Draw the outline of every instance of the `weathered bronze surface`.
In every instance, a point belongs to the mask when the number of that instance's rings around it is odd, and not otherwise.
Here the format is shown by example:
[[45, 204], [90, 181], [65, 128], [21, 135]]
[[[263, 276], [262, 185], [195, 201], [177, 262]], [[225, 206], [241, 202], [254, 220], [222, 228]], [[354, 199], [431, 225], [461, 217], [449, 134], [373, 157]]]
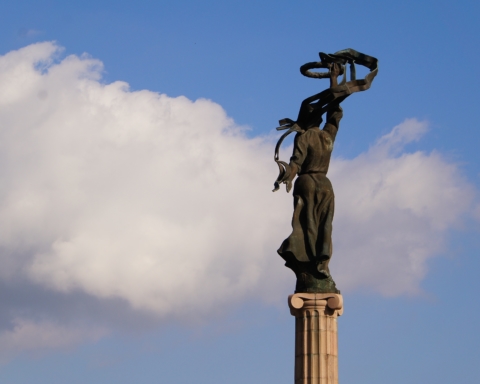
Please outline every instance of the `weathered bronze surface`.
[[[321, 61], [307, 63], [300, 67], [301, 74], [313, 78], [330, 78], [329, 88], [304, 100], [301, 104], [300, 110], [296, 121], [287, 118], [279, 121], [280, 125], [276, 130], [288, 130], [281, 137], [276, 145], [274, 158], [279, 167], [279, 175], [275, 183], [274, 193], [280, 188], [280, 184], [286, 184], [287, 193], [292, 189], [292, 180], [298, 175], [293, 188], [294, 208], [292, 223], [293, 229], [291, 235], [285, 239], [277, 252], [286, 261], [285, 265], [293, 270], [297, 278], [295, 293], [340, 293], [331, 277], [328, 265], [332, 256], [332, 224], [334, 212], [334, 193], [330, 181], [326, 176], [334, 143], [343, 113], [340, 103], [353, 93], [369, 89], [372, 82], [378, 71], [378, 62], [376, 58], [360, 53], [352, 49], [347, 49], [331, 54], [319, 53]], [[291, 132], [296, 132], [292, 157], [289, 164], [279, 160], [279, 150], [282, 142]], [[370, 71], [364, 79], [356, 79], [355, 63], [367, 67]], [[329, 68], [328, 72], [311, 72], [315, 68]], [[319, 128], [326, 112], [326, 122], [323, 129]], [[350, 81], [347, 81], [347, 62], [350, 68]], [[342, 82], [338, 84], [337, 77], [343, 75]]]

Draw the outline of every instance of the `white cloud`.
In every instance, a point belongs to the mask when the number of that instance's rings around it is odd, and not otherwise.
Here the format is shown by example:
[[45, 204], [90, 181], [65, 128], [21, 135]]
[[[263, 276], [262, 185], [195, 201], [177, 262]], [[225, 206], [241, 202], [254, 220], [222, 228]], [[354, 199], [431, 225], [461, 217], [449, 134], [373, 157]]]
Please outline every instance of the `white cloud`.
[[17, 354], [24, 353], [42, 353], [49, 350], [63, 349], [72, 347], [82, 342], [91, 341], [96, 341], [109, 333], [105, 330], [100, 328], [91, 328], [75, 326], [73, 327], [67, 327], [61, 324], [55, 324], [48, 322], [41, 322], [37, 323], [27, 319], [17, 318], [13, 320], [13, 326], [11, 330], [7, 330], [0, 334], [0, 362], [6, 362]]
[[363, 286], [391, 295], [418, 292], [420, 283], [426, 272], [426, 259], [447, 251], [446, 231], [458, 224], [461, 217], [471, 206], [474, 193], [473, 187], [463, 178], [456, 165], [448, 162], [437, 152], [428, 153], [421, 152], [401, 153], [404, 145], [421, 137], [427, 131], [427, 124], [409, 118], [382, 138], [365, 153], [353, 159], [336, 159], [332, 164], [330, 175], [336, 191], [335, 247], [335, 267], [340, 285], [347, 289]]
[[[70, 56], [42, 73], [33, 66], [36, 61], [49, 62], [55, 51], [48, 42], [8, 54], [1, 59], [8, 63], [0, 77], [16, 96], [4, 91], [3, 103], [10, 106], [0, 112], [2, 127], [0, 148], [4, 182], [0, 187], [0, 222], [7, 230], [0, 234], [0, 245], [4, 247], [7, 267], [0, 272], [6, 279], [21, 271], [40, 284], [64, 292], [79, 290], [101, 298], [123, 298], [134, 307], [153, 311], [161, 315], [182, 312], [185, 308], [208, 311], [224, 302], [238, 299], [259, 288], [268, 264], [277, 262], [274, 247], [269, 249], [266, 244], [274, 244], [280, 228], [288, 227], [288, 210], [270, 192], [276, 166], [271, 162], [271, 148], [260, 139], [247, 139], [217, 104], [207, 100], [190, 101], [184, 97], [172, 98], [147, 91], [129, 92], [127, 84], [121, 82], [105, 85], [98, 82], [101, 64], [95, 60]], [[10, 81], [12, 72], [21, 72], [22, 92]]]
[[[174, 316], [186, 313], [204, 314], [255, 295], [268, 300], [282, 299], [294, 287], [293, 274], [284, 267], [276, 250], [290, 230], [292, 198], [283, 192], [271, 193], [276, 167], [272, 160], [273, 143], [267, 140], [246, 137], [218, 104], [202, 99], [193, 102], [184, 97], [173, 98], [148, 91], [130, 92], [126, 83], [116, 82], [106, 85], [101, 82], [102, 63], [88, 57], [69, 56], [57, 63], [59, 48], [51, 43], [40, 43], [0, 56], [0, 221], [0, 280], [6, 284], [25, 279], [43, 289], [66, 294], [83, 293], [102, 300], [122, 299], [133, 308], [163, 316]], [[458, 174], [457, 166], [448, 162], [438, 153], [403, 153], [403, 145], [419, 139], [426, 129], [425, 123], [408, 119], [366, 152], [354, 159], [333, 159], [330, 173], [337, 196], [333, 272], [340, 288], [345, 291], [364, 286], [385, 294], [415, 293], [425, 273], [425, 261], [445, 249], [444, 235], [468, 208], [472, 198], [472, 188]]]

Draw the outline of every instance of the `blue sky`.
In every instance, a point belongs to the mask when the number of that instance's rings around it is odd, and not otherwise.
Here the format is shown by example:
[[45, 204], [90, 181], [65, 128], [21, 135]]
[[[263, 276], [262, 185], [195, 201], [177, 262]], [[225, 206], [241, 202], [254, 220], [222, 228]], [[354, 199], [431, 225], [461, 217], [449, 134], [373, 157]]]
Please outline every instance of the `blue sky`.
[[[480, 318], [478, 299], [479, 200], [478, 97], [479, 4], [472, 1], [339, 1], [332, 3], [313, 1], [76, 1], [20, 1], [0, 3], [0, 55], [5, 55], [0, 64], [1, 179], [0, 208], [2, 263], [6, 272], [0, 273], [0, 338], [2, 342], [0, 376], [1, 383], [198, 383], [293, 382], [293, 322], [285, 298], [294, 288], [293, 274], [285, 269], [275, 250], [289, 232], [291, 195], [269, 192], [277, 173], [272, 157], [278, 119], [296, 116], [301, 100], [327, 87], [326, 82], [301, 77], [298, 66], [318, 58], [318, 51], [331, 52], [350, 47], [379, 58], [379, 73], [370, 90], [347, 99], [330, 175], [337, 195], [333, 272], [345, 297], [345, 313], [339, 320], [340, 382], [376, 383], [479, 382], [480, 338], [476, 326]], [[365, 197], [369, 220], [349, 192]], [[43, 74], [31, 68], [39, 60], [51, 60]], [[375, 184], [385, 185], [385, 194], [375, 194]], [[221, 232], [230, 225], [235, 234]]]

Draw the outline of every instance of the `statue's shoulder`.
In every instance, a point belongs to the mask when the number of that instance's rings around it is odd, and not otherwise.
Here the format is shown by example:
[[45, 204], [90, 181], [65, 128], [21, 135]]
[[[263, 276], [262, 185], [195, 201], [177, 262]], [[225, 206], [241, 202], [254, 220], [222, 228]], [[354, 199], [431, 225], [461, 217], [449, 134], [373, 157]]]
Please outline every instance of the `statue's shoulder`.
[[300, 132], [297, 133], [295, 137], [295, 141], [297, 145], [304, 146], [308, 146], [317, 143], [319, 140], [322, 141], [330, 139], [330, 136], [328, 139], [325, 136], [322, 130], [317, 127], [313, 128], [310, 128], [304, 131]]

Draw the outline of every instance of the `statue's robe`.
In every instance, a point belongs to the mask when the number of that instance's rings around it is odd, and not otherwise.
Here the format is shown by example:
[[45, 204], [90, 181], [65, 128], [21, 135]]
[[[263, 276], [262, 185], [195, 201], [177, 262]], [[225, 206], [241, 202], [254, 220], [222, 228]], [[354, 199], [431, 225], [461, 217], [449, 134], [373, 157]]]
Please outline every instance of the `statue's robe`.
[[318, 269], [328, 272], [328, 263], [332, 255], [332, 224], [334, 212], [334, 192], [330, 181], [326, 176], [328, 170], [334, 142], [339, 126], [339, 122], [342, 117], [342, 109], [338, 107], [327, 113], [327, 122], [322, 130], [317, 127], [311, 128], [301, 133], [296, 134], [294, 145], [293, 154], [290, 160], [290, 165], [295, 164], [298, 168], [298, 177], [295, 182], [293, 191], [294, 201], [294, 210], [292, 222], [293, 232], [282, 244], [278, 252], [286, 261], [287, 266], [301, 262], [315, 262]]

